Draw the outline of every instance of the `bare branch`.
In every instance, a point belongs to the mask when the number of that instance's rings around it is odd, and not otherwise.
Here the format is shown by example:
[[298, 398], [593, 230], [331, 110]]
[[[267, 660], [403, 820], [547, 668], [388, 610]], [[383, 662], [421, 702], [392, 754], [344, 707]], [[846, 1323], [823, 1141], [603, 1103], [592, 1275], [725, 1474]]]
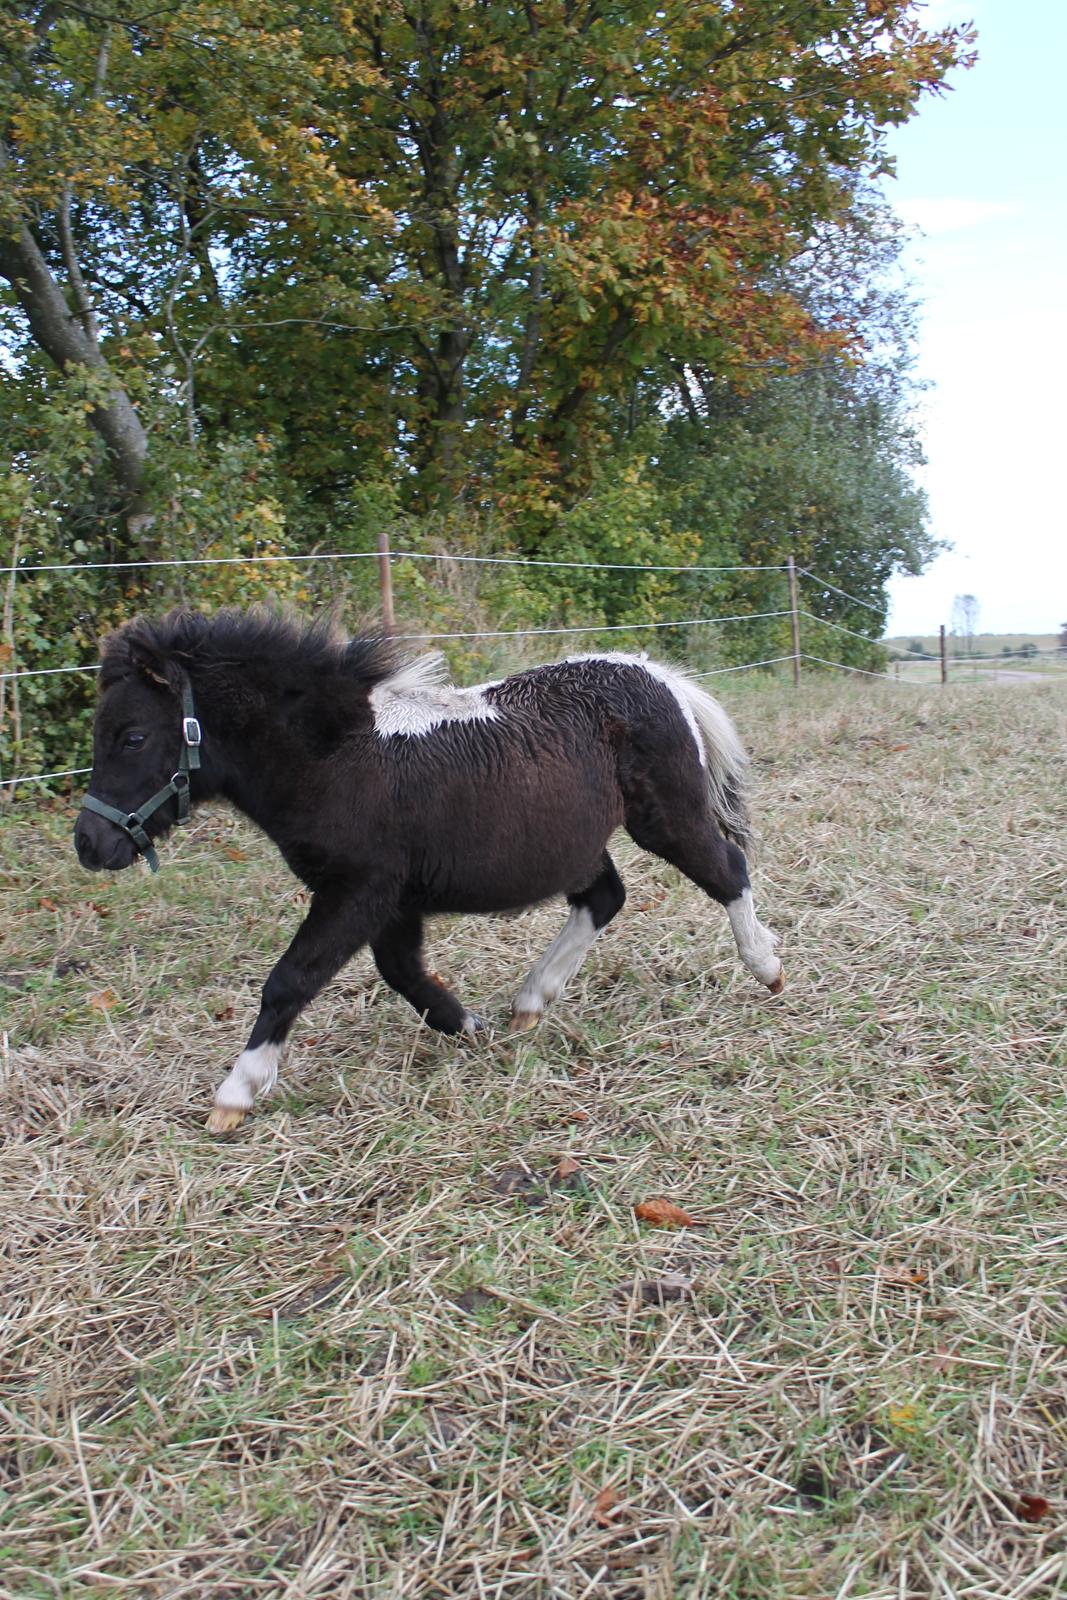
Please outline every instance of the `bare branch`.
[[88, 338], [99, 354], [99, 330], [96, 316], [75, 252], [70, 219], [71, 189], [68, 181], [64, 179], [58, 218], [61, 251], [76, 310]]

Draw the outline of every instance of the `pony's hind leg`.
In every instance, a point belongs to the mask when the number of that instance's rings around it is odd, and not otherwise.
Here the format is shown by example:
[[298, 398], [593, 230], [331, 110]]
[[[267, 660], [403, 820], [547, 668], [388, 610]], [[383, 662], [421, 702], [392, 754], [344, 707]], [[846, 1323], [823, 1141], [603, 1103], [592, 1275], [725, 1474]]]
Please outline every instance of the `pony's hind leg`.
[[600, 872], [588, 888], [567, 897], [572, 910], [561, 932], [533, 967], [513, 1004], [511, 1031], [524, 1031], [536, 1025], [546, 1005], [558, 997], [567, 981], [576, 973], [593, 942], [621, 908], [625, 900], [625, 888], [609, 855], [604, 853]]
[[777, 995], [784, 987], [783, 966], [776, 953], [777, 938], [757, 919], [745, 856], [738, 846], [725, 838], [708, 818], [688, 832], [669, 823], [658, 808], [654, 811], [642, 809], [641, 813], [627, 816], [626, 826], [637, 844], [673, 864], [727, 911], [741, 960], [756, 979]]
[[407, 1000], [432, 1028], [447, 1034], [474, 1033], [480, 1026], [478, 1018], [464, 1008], [460, 1001], [433, 977], [426, 972], [422, 957], [422, 918], [415, 913], [396, 917], [371, 944], [372, 951], [379, 973], [388, 985]]

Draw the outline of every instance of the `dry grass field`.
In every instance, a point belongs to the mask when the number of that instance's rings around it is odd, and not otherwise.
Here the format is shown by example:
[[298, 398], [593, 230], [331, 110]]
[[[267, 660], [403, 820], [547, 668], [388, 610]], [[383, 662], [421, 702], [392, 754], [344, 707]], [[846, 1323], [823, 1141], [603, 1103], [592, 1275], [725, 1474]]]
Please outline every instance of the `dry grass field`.
[[[70, 810], [21, 802], [1, 823], [4, 1046], [0, 1079], [0, 1592], [4, 1597], [403, 1600], [901, 1599], [1067, 1595], [1067, 1100], [1065, 1094], [1067, 682], [937, 688], [841, 682], [791, 689], [726, 680], [724, 695], [756, 757], [757, 903], [782, 937], [789, 986], [773, 1000], [738, 965], [725, 917], [670, 868], [621, 844], [628, 905], [538, 1033], [458, 1045], [429, 1034], [359, 957], [299, 1024], [277, 1094], [228, 1142], [203, 1131], [213, 1089], [245, 1039], [262, 979], [300, 916], [300, 894], [267, 845], [220, 808], [165, 847], [161, 876], [87, 877], [69, 851]], [[469, 1003], [501, 1025], [523, 973], [561, 924], [552, 905], [517, 918], [439, 924], [431, 958]], [[637, 1219], [634, 1205], [660, 1196], [685, 1209], [693, 1225], [667, 1230]]]

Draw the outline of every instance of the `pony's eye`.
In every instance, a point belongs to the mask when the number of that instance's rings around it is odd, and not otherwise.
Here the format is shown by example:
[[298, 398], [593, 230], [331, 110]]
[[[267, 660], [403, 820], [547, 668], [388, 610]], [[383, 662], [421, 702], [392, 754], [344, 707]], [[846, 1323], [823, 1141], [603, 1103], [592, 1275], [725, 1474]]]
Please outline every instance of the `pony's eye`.
[[142, 733], [128, 733], [125, 738], [123, 748], [130, 749], [137, 749], [143, 746], [146, 741], [146, 736]]

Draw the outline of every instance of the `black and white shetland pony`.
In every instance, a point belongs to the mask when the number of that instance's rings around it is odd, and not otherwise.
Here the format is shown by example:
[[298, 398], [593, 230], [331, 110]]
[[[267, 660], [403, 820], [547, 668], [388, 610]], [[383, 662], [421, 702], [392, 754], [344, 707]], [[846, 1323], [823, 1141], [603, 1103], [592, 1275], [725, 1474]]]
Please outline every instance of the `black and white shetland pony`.
[[746, 864], [745, 755], [728, 715], [703, 689], [674, 667], [623, 654], [578, 656], [468, 689], [444, 683], [439, 655], [403, 662], [389, 642], [367, 636], [345, 641], [323, 625], [306, 626], [270, 611], [228, 612], [211, 616], [176, 611], [158, 622], [135, 619], [104, 645], [89, 793], [74, 830], [78, 857], [87, 869], [122, 870], [153, 845], [192, 804], [221, 794], [268, 834], [312, 895], [308, 914], [263, 987], [261, 1009], [245, 1049], [218, 1090], [208, 1126], [217, 1133], [232, 1129], [274, 1084], [284, 1042], [298, 1014], [361, 946], [369, 943], [380, 974], [435, 1030], [473, 1033], [479, 1021], [423, 967], [423, 922], [428, 913], [505, 912], [564, 894], [571, 908], [565, 927], [530, 971], [514, 1002], [512, 1028], [532, 1027], [578, 969], [589, 947], [623, 905], [625, 889], [605, 847], [621, 825], [640, 846], [674, 864], [727, 910], [742, 961], [775, 994], [784, 984], [774, 938], [756, 917]]

